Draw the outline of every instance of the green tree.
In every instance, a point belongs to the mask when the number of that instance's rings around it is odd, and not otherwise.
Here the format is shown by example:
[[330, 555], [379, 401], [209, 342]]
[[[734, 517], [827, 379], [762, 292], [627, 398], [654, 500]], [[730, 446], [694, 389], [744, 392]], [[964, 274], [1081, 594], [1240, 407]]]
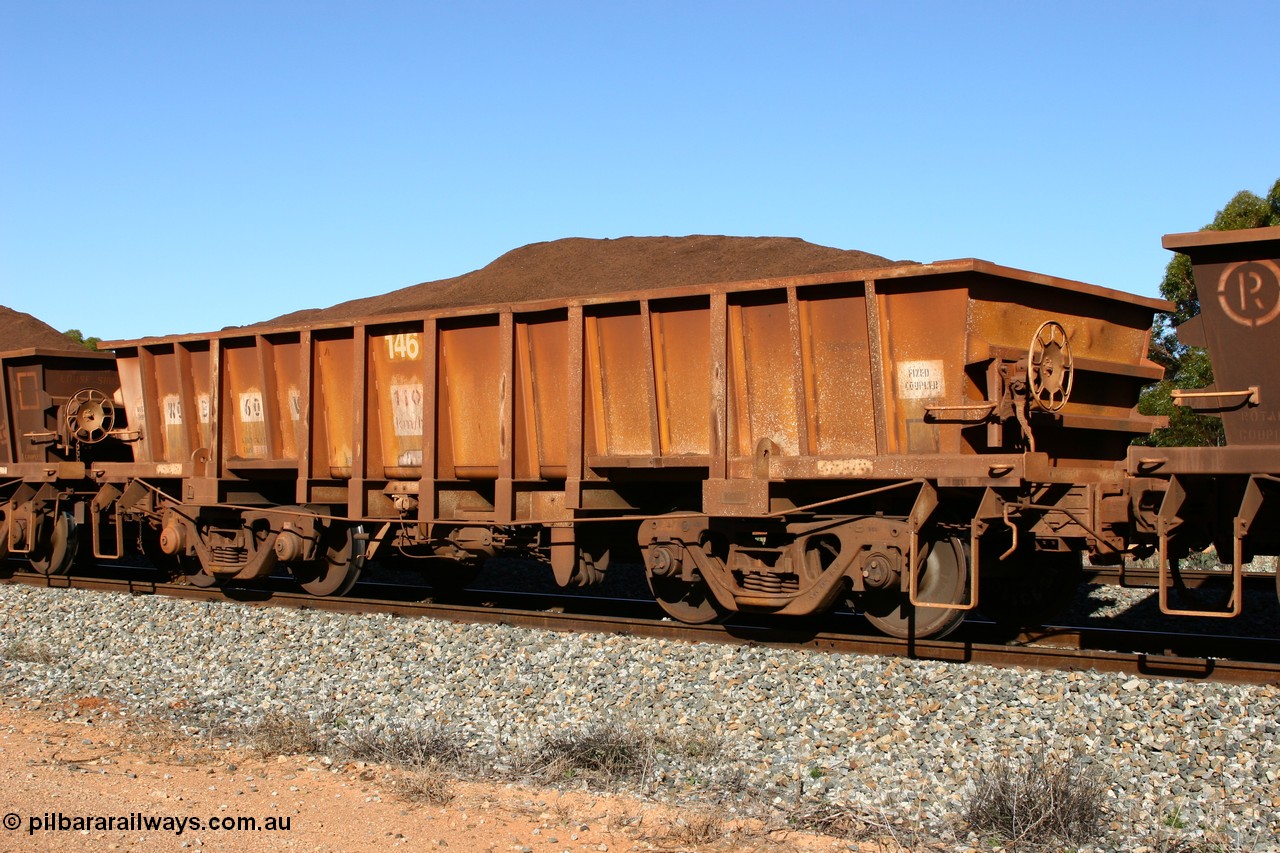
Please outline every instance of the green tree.
[[[1144, 389], [1139, 405], [1140, 413], [1169, 417], [1169, 426], [1154, 431], [1151, 436], [1138, 439], [1136, 443], [1157, 446], [1200, 446], [1225, 444], [1225, 439], [1221, 418], [1197, 414], [1185, 407], [1173, 405], [1172, 390], [1202, 388], [1213, 382], [1213, 375], [1209, 354], [1200, 348], [1186, 346], [1178, 340], [1175, 327], [1201, 313], [1189, 256], [1179, 253], [1169, 262], [1160, 288], [1162, 295], [1176, 305], [1173, 315], [1157, 315], [1153, 333], [1150, 357], [1166, 369], [1165, 379]], [[1265, 199], [1247, 190], [1237, 193], [1203, 230], [1232, 230], [1280, 225], [1280, 180], [1276, 180]]]
[[64, 336], [77, 345], [87, 349], [96, 351], [101, 340], [99, 337], [90, 337], [86, 338], [80, 330], [76, 329], [71, 329], [64, 332]]

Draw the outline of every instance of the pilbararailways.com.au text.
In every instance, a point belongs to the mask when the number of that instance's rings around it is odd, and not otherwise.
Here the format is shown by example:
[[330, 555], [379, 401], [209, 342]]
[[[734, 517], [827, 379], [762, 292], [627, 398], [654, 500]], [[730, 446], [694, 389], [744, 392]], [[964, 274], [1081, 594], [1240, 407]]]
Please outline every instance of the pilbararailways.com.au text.
[[210, 831], [279, 831], [286, 832], [291, 830], [291, 816], [271, 816], [263, 818], [248, 816], [215, 816], [204, 818], [190, 816], [150, 815], [136, 812], [120, 815], [91, 815], [54, 812], [24, 816], [11, 812], [4, 815], [2, 822], [5, 830], [14, 831], [25, 828], [26, 834], [33, 835], [39, 832], [86, 831], [161, 832], [181, 835], [185, 832]]

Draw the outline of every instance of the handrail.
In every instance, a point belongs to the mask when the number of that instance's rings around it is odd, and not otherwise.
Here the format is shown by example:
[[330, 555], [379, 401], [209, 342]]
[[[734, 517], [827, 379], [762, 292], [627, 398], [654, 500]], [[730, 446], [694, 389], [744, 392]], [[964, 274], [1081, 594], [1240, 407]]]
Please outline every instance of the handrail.
[[1245, 403], [1254, 406], [1260, 405], [1260, 386], [1254, 385], [1244, 390], [1224, 391], [1191, 391], [1176, 389], [1170, 393], [1175, 405], [1183, 405], [1182, 401], [1186, 399], [1196, 399], [1214, 397], [1245, 397]]

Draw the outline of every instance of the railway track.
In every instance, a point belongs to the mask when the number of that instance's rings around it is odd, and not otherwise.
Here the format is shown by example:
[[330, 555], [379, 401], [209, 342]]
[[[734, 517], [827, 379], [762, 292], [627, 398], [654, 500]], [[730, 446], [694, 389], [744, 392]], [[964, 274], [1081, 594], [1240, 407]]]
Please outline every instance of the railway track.
[[[1085, 567], [1082, 578], [1084, 583], [1111, 585], [1133, 588], [1157, 588], [1159, 583], [1159, 571], [1156, 567], [1126, 566], [1106, 567]], [[1215, 585], [1228, 585], [1232, 582], [1230, 566], [1219, 570], [1185, 570], [1180, 574], [1185, 587], [1194, 589]], [[1245, 589], [1255, 589], [1269, 592], [1275, 590], [1277, 582], [1275, 572], [1246, 572], [1241, 576]]]
[[491, 591], [470, 591], [447, 603], [430, 600], [396, 600], [427, 594], [422, 587], [357, 586], [354, 596], [320, 597], [268, 585], [213, 589], [149, 580], [141, 570], [137, 576], [125, 579], [16, 573], [3, 581], [45, 588], [69, 588], [139, 595], [164, 595], [176, 598], [359, 614], [373, 613], [514, 626], [568, 632], [608, 633], [689, 642], [743, 644], [1009, 667], [1117, 672], [1140, 676], [1248, 684], [1280, 683], [1280, 639], [1212, 636], [1051, 625], [1011, 637], [992, 624], [970, 621], [955, 633], [944, 640], [900, 639], [868, 633], [862, 618], [840, 612], [808, 628], [789, 628], [775, 620], [740, 619], [717, 625], [689, 625], [666, 619], [651, 601]]

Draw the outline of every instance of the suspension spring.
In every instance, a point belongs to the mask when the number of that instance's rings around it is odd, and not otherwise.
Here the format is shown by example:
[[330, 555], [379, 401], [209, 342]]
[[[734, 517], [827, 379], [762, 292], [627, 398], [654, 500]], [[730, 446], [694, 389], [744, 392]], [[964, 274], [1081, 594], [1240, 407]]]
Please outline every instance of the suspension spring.
[[229, 545], [211, 547], [212, 563], [219, 566], [240, 566], [246, 563], [248, 559], [247, 549], [241, 546]]
[[745, 572], [741, 575], [740, 584], [744, 590], [767, 594], [780, 594], [790, 591], [795, 591], [799, 589], [799, 580], [797, 575], [790, 574], [763, 572]]

